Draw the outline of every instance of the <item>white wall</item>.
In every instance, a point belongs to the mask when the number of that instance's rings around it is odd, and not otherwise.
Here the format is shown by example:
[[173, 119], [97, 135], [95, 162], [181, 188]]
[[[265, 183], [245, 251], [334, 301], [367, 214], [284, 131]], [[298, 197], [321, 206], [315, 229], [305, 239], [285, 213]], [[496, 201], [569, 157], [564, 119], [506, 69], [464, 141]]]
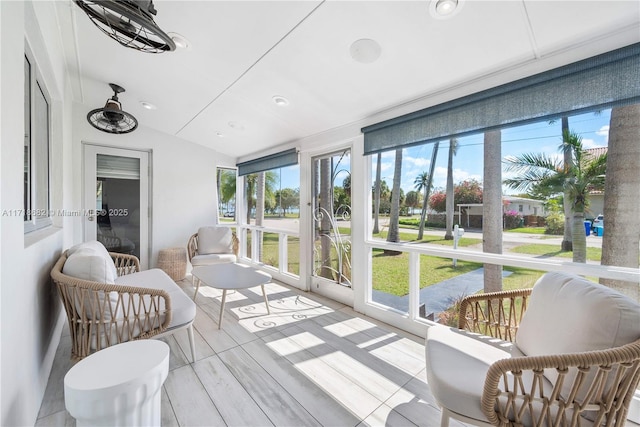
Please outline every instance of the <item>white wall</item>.
[[[150, 246], [151, 250], [150, 267], [155, 266], [159, 250], [169, 247], [186, 247], [188, 239], [201, 225], [213, 225], [217, 222], [216, 185], [216, 166], [235, 166], [235, 160], [203, 146], [145, 127], [142, 119], [138, 118], [140, 123], [138, 128], [129, 134], [115, 135], [95, 130], [86, 120], [87, 112], [100, 106], [90, 106], [75, 103], [73, 107], [73, 155], [74, 163], [73, 174], [74, 188], [73, 209], [82, 209], [82, 144], [87, 143], [122, 148], [151, 151], [151, 165], [152, 171], [150, 204], [152, 211]], [[82, 222], [87, 218], [76, 218], [74, 242], [82, 242]], [[122, 96], [123, 110], [127, 110], [125, 97]]]
[[[54, 227], [25, 236], [22, 215], [2, 215], [0, 219], [0, 296], [2, 333], [1, 338], [1, 385], [2, 425], [34, 425], [44, 392], [63, 323], [59, 300], [49, 280], [49, 271], [72, 233], [62, 218], [54, 218]], [[27, 40], [51, 98], [51, 208], [60, 208], [67, 194], [68, 182], [63, 171], [68, 167], [63, 154], [70, 143], [70, 110], [66, 108], [70, 94], [63, 62], [57, 56], [61, 47], [57, 42], [57, 23], [50, 3], [0, 2], [0, 207], [2, 211], [23, 208], [23, 93], [24, 40]]]
[[[64, 62], [54, 2], [0, 2], [0, 211], [21, 209], [23, 202], [23, 62], [25, 47], [23, 41], [27, 40], [51, 97], [51, 208], [70, 211], [82, 208], [82, 141], [119, 147], [152, 150], [152, 265], [160, 248], [186, 245], [188, 237], [204, 224], [213, 224], [216, 220], [215, 165], [234, 166], [235, 161], [212, 150], [144, 127], [144, 123], [132, 134], [121, 136], [109, 135], [93, 129], [86, 122], [86, 112], [95, 107], [73, 104], [70, 80]], [[50, 284], [49, 272], [62, 251], [82, 239], [82, 217], [53, 217], [53, 227], [24, 236], [22, 216], [0, 216], [0, 253], [1, 393], [2, 416], [0, 426], [33, 425], [36, 420], [65, 318], [56, 291]]]

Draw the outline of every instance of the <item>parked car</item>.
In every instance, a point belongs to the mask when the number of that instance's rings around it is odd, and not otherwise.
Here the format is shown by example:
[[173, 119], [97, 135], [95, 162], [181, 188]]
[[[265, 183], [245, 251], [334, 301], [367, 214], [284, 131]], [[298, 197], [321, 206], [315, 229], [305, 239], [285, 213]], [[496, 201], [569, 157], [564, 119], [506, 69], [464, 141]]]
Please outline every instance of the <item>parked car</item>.
[[235, 211], [228, 211], [224, 213], [224, 217], [231, 217], [231, 218], [235, 217]]
[[604, 228], [604, 219], [603, 214], [600, 214], [593, 220], [592, 225], [592, 234], [596, 234], [596, 232], [595, 227], [599, 227]]

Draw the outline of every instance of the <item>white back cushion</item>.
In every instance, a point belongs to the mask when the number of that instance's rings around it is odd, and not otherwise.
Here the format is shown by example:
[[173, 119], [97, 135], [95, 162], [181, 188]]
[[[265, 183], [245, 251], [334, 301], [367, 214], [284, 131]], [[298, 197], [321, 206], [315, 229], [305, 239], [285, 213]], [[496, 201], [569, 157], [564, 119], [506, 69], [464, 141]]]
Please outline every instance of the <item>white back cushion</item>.
[[208, 226], [202, 227], [198, 230], [198, 254], [230, 253], [233, 253], [232, 231], [229, 227]]
[[108, 256], [108, 252], [104, 245], [100, 242], [96, 240], [92, 240], [94, 241], [89, 241], [77, 244], [73, 246], [67, 250], [67, 256], [69, 257], [79, 250], [86, 249], [91, 249], [97, 253], [102, 254]]
[[[516, 337], [516, 345], [526, 356], [553, 355], [590, 351], [617, 347], [640, 339], [640, 305], [629, 298], [609, 288], [578, 276], [557, 272], [550, 272], [542, 276], [534, 285], [528, 307], [521, 321]], [[544, 375], [553, 382], [557, 376], [555, 370], [547, 370]], [[570, 386], [570, 381], [566, 381], [562, 391], [565, 396]], [[567, 378], [572, 380], [572, 375]]]
[[85, 280], [111, 284], [115, 283], [117, 276], [117, 270], [111, 257], [104, 246], [100, 243], [96, 241], [91, 241], [74, 246], [67, 251], [67, 259], [63, 267], [63, 273], [70, 276]]

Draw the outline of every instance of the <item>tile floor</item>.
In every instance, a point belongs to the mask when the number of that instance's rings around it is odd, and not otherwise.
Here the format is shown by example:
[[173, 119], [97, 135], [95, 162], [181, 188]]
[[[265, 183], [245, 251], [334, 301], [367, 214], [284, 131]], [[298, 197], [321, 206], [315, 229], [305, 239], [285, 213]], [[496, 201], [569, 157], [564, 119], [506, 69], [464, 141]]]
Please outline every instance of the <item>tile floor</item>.
[[[348, 307], [313, 294], [301, 292], [277, 283], [266, 284], [271, 312], [268, 316], [259, 287], [228, 293], [222, 329], [217, 329], [221, 292], [202, 285], [197, 301], [198, 310], [195, 322], [197, 362], [191, 364], [187, 332], [182, 331], [162, 339], [171, 347], [170, 370], [162, 391], [162, 426], [437, 426], [441, 416], [426, 384], [423, 339], [355, 313]], [[63, 379], [70, 366], [70, 340], [66, 330], [60, 343], [36, 426], [75, 426], [75, 420], [64, 410]], [[178, 283], [191, 295], [193, 289], [188, 279]], [[461, 427], [462, 423], [452, 422], [451, 427]]]
[[[222, 329], [217, 329], [221, 292], [206, 286], [200, 286], [195, 330], [197, 361], [191, 364], [187, 332], [182, 331], [163, 339], [171, 348], [169, 375], [162, 389], [162, 426], [169, 426], [415, 426], [438, 427], [441, 415], [426, 383], [423, 339], [355, 313], [348, 307], [316, 295], [302, 292], [277, 283], [266, 284], [271, 312], [268, 316], [259, 287], [228, 293]], [[65, 411], [62, 379], [70, 367], [70, 338], [66, 330], [62, 336], [36, 426], [75, 426], [75, 420]], [[189, 295], [194, 292], [189, 279], [178, 282]], [[465, 427], [462, 423], [452, 420], [451, 427]]]

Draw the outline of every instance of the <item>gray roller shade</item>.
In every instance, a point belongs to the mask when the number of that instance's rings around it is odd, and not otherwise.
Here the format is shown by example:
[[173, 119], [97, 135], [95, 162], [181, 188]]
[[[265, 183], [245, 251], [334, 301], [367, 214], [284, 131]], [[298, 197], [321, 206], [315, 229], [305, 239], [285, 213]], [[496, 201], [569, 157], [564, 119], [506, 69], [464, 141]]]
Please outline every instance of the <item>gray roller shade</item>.
[[492, 129], [520, 125], [535, 121], [548, 120], [571, 114], [577, 114], [640, 102], [640, 42], [626, 47], [477, 93], [363, 128], [364, 138], [364, 154], [367, 155], [453, 137], [459, 137]]
[[298, 164], [298, 154], [296, 148], [292, 149], [240, 163], [237, 164], [239, 177], [241, 176], [284, 167]]

